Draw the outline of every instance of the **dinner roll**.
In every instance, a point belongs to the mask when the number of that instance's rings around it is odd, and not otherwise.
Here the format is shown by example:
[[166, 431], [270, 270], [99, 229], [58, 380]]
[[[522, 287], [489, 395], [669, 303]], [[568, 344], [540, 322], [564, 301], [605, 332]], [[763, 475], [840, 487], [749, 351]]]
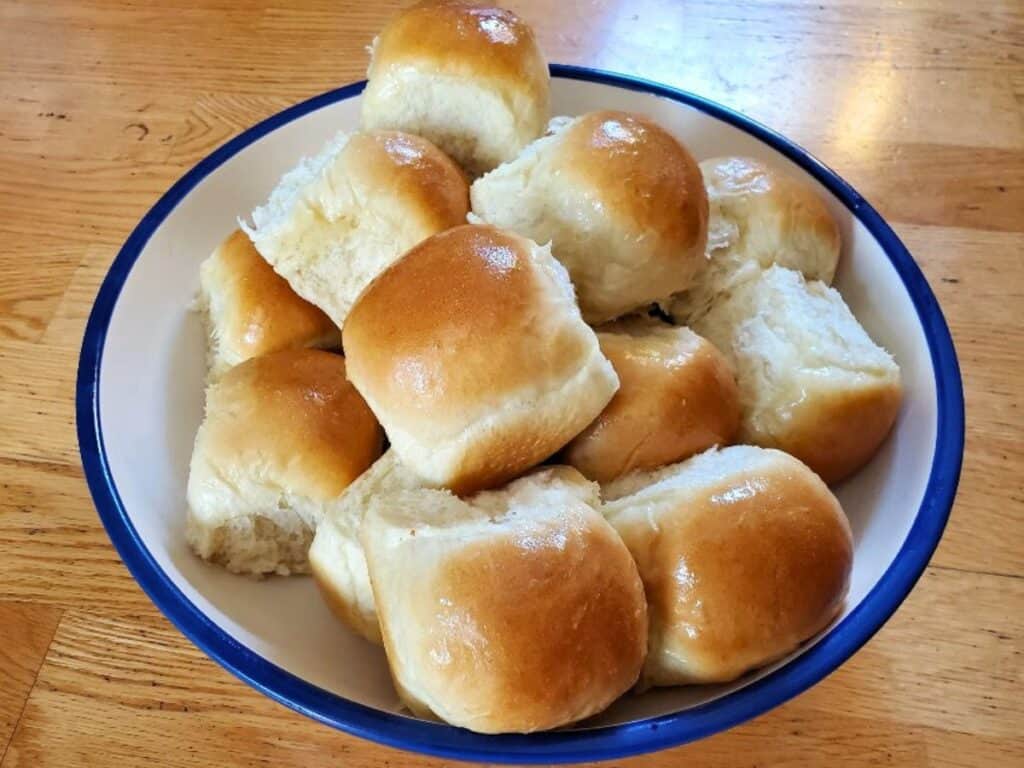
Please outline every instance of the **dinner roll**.
[[745, 445], [706, 452], [684, 462], [647, 473], [635, 473], [604, 487], [604, 514], [622, 537], [638, 565], [648, 599], [649, 649], [642, 679], [647, 685], [664, 685], [726, 682], [792, 652], [799, 644], [825, 627], [839, 611], [849, 585], [853, 548], [850, 527], [838, 502], [824, 483], [805, 466], [785, 453]]
[[553, 121], [551, 134], [541, 138], [515, 159], [474, 182], [470, 191], [474, 214], [497, 226], [522, 234], [540, 243], [552, 242], [552, 253], [568, 270], [576, 288], [584, 318], [591, 324], [609, 320], [687, 288], [703, 259], [707, 233], [708, 203], [699, 168], [683, 144], [647, 117], [623, 112], [600, 111], [562, 122]]
[[808, 184], [754, 159], [741, 157], [721, 157], [703, 161], [700, 165], [710, 205], [707, 257], [692, 286], [669, 303], [669, 312], [680, 322], [691, 322], [706, 313], [716, 298], [728, 290], [733, 283], [745, 279], [748, 271], [778, 265], [799, 271], [808, 279], [831, 283], [840, 257], [840, 235], [837, 224], [820, 195]]
[[468, 205], [468, 185], [460, 169], [436, 147], [420, 137], [394, 132], [340, 134], [313, 159], [304, 159], [278, 183], [267, 203], [252, 212], [252, 228], [242, 223], [261, 254], [299, 295], [321, 308], [341, 328], [351, 306], [368, 283], [409, 248], [431, 235], [465, 221]]
[[392, 451], [388, 451], [346, 489], [336, 503], [332, 504], [319, 524], [309, 552], [309, 562], [313, 576], [325, 600], [331, 609], [345, 624], [370, 641], [382, 644], [376, 609], [362, 546], [357, 535], [371, 499], [384, 498], [399, 491], [424, 487], [419, 478], [401, 465]]
[[582, 321], [566, 271], [551, 256], [547, 247], [491, 227], [466, 225], [434, 236], [408, 252], [370, 285], [353, 308], [342, 334], [350, 378], [382, 423], [401, 462], [431, 484], [442, 485], [462, 494], [495, 486], [518, 475], [559, 450], [601, 412], [619, 386], [613, 368], [601, 353], [595, 333]]
[[323, 312], [297, 295], [258, 253], [249, 238], [237, 229], [200, 265], [200, 290], [197, 303], [206, 323], [208, 334], [208, 366], [211, 377], [216, 377], [229, 368], [250, 358], [284, 349], [308, 347], [328, 348], [341, 346], [340, 330]]
[[900, 370], [890, 354], [873, 342], [848, 309], [839, 293], [819, 281], [806, 282], [799, 272], [775, 266], [738, 285], [720, 299], [694, 327], [727, 355], [736, 371], [742, 407], [739, 441], [778, 448], [796, 456], [829, 483], [843, 479], [869, 460], [888, 434], [898, 413], [901, 400]]
[[324, 351], [303, 349], [281, 351], [249, 360], [233, 368], [207, 389], [206, 414], [196, 437], [187, 487], [187, 539], [197, 554], [239, 574], [304, 573], [308, 571], [307, 553], [317, 522], [337, 496], [379, 456], [382, 442], [381, 430], [368, 407], [346, 378], [344, 358]]
[[515, 156], [520, 149], [543, 133], [549, 110], [549, 76], [547, 64], [530, 28], [512, 12], [484, 4], [439, 1], [418, 3], [395, 16], [373, 42], [366, 89], [362, 96], [362, 124], [366, 129], [397, 129], [424, 136], [443, 149], [474, 177]]
[[605, 483], [635, 469], [649, 469], [679, 461], [710, 447], [730, 443], [738, 430], [740, 411], [738, 390], [727, 360], [713, 345], [687, 328], [673, 327], [650, 318], [632, 318], [601, 327], [597, 333], [601, 348], [618, 375], [621, 387], [599, 417], [567, 446], [561, 457], [591, 479]]
[[549, 467], [515, 481], [502, 490], [482, 493], [464, 502], [445, 491], [418, 490], [372, 500], [361, 532], [391, 673], [403, 702], [418, 716], [436, 716], [452, 724], [483, 733], [530, 732], [566, 725], [601, 711], [637, 681], [646, 650], [647, 620], [643, 588], [633, 561], [618, 535], [600, 515], [597, 488], [569, 467]]

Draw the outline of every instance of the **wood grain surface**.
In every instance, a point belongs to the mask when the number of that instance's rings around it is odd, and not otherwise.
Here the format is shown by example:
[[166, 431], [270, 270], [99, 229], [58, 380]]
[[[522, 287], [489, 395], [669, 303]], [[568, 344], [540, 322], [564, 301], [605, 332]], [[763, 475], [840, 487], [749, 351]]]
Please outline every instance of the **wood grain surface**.
[[[161, 616], [128, 575], [99, 524], [82, 477], [74, 429], [74, 376], [85, 319], [105, 271], [134, 224], [176, 178], [223, 141], [287, 105], [363, 76], [367, 44], [398, 3], [139, 0], [0, 0], [0, 768], [52, 766], [435, 766], [441, 763], [338, 734], [269, 701], [204, 657]], [[855, 185], [890, 220], [918, 260], [942, 303], [958, 346], [967, 398], [967, 450], [958, 500], [943, 542], [917, 588], [889, 624], [851, 661], [806, 694], [750, 723], [696, 744], [616, 764], [654, 767], [803, 765], [1024, 766], [1024, 416], [1019, 404], [1024, 362], [1024, 9], [1020, 1], [966, 3], [955, 0], [765, 2], [536, 2], [508, 2], [533, 24], [550, 59], [637, 74], [695, 91], [767, 123], [807, 147]]]

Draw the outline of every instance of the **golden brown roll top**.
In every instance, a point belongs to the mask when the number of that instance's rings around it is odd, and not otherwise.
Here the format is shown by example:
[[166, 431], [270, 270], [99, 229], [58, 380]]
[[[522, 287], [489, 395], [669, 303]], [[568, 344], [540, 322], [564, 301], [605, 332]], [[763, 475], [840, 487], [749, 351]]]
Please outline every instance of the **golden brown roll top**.
[[449, 153], [472, 175], [480, 174], [513, 157], [519, 149], [541, 134], [548, 116], [549, 70], [530, 27], [511, 11], [481, 3], [440, 1], [418, 3], [396, 15], [374, 41], [362, 111], [364, 128], [396, 128], [425, 136]]
[[428, 481], [464, 493], [493, 486], [514, 477], [553, 454], [597, 416], [619, 386], [613, 370], [600, 351], [596, 336], [581, 320], [567, 275], [545, 249], [526, 239], [488, 227], [464, 225], [425, 240], [375, 280], [353, 308], [343, 332], [349, 376], [383, 424], [398, 455], [409, 468]]
[[406, 205], [401, 214], [418, 218], [423, 230], [434, 233], [464, 222], [468, 206], [468, 185], [455, 163], [435, 145], [422, 137], [398, 131], [381, 130], [372, 132], [357, 132], [351, 136], [343, 153], [344, 161], [332, 176], [332, 180], [357, 184], [359, 195], [394, 199]]
[[588, 478], [604, 483], [637, 469], [650, 469], [685, 459], [712, 446], [730, 444], [738, 430], [740, 414], [739, 393], [727, 360], [711, 343], [691, 331], [646, 318], [632, 318], [601, 327], [597, 333], [601, 348], [620, 379], [620, 388], [599, 417], [568, 445], [562, 455], [564, 461], [580, 470]]
[[366, 404], [347, 379], [343, 357], [318, 350], [288, 350], [252, 359], [231, 369], [207, 390], [206, 415], [197, 435], [188, 481], [188, 536], [199, 555], [224, 564], [231, 570], [253, 573], [307, 571], [306, 554], [316, 525], [328, 505], [379, 456], [383, 433]]
[[378, 457], [382, 439], [376, 419], [346, 377], [344, 357], [315, 350], [291, 350], [255, 359], [243, 368], [237, 368], [209, 390], [203, 431], [204, 445], [209, 455], [231, 459], [243, 466], [258, 467], [279, 486], [322, 502], [336, 497]]
[[728, 356], [737, 376], [742, 408], [739, 440], [792, 453], [830, 483], [844, 479], [869, 461], [885, 440], [898, 415], [902, 399], [901, 373], [893, 357], [870, 338], [836, 291], [819, 281], [806, 281], [799, 272], [774, 266], [731, 288], [694, 327]]
[[637, 238], [652, 238], [657, 242], [648, 244], [684, 271], [690, 267], [690, 254], [702, 254], [706, 241], [708, 207], [700, 167], [680, 141], [650, 118], [636, 113], [606, 110], [586, 114], [573, 123], [566, 133], [564, 143], [553, 165], [555, 172], [561, 171], [575, 182], [598, 191], [601, 203], [624, 229]]
[[808, 279], [831, 283], [839, 262], [841, 245], [839, 228], [821, 195], [807, 183], [757, 160], [744, 157], [721, 157], [703, 161], [700, 165], [710, 204], [707, 258], [690, 287], [666, 305], [677, 322], [691, 323], [700, 319], [717, 299], [752, 273], [777, 265], [798, 271]]
[[715, 238], [711, 243], [712, 248], [731, 247], [742, 251], [744, 258], [766, 268], [775, 264], [800, 271], [808, 278], [830, 283], [835, 273], [840, 253], [840, 237], [837, 224], [821, 196], [809, 184], [753, 158], [737, 157], [721, 157], [703, 161], [700, 166], [711, 204]]
[[551, 241], [553, 254], [567, 268], [575, 285], [584, 318], [592, 324], [612, 319], [687, 288], [703, 259], [707, 233], [708, 203], [699, 168], [689, 152], [676, 138], [647, 117], [633, 113], [601, 111], [553, 124], [552, 133], [535, 142], [515, 159], [476, 181], [471, 188], [472, 211], [484, 220], [542, 243]]
[[373, 500], [361, 533], [393, 678], [404, 702], [419, 716], [433, 714], [450, 723], [483, 733], [532, 732], [572, 723], [599, 712], [636, 682], [646, 649], [646, 615], [643, 590], [635, 565], [620, 538], [596, 510], [597, 488], [568, 467], [544, 468], [498, 491], [484, 492], [463, 502], [447, 492], [420, 490]]
[[506, 84], [510, 88], [523, 91], [534, 99], [546, 99], [549, 81], [546, 63], [539, 49], [532, 29], [512, 11], [484, 3], [455, 0], [427, 0], [413, 5], [395, 16], [380, 33], [374, 46], [370, 78], [384, 71], [406, 67], [422, 68], [456, 77], [480, 78]]
[[650, 623], [649, 650], [643, 678], [651, 685], [725, 682], [783, 656], [825, 627], [839, 611], [849, 585], [853, 546], [849, 525], [837, 500], [819, 478], [800, 462], [783, 452], [744, 446], [736, 446], [700, 455], [682, 463], [648, 473], [635, 473], [605, 487], [605, 515], [622, 537], [637, 563], [648, 598]]
[[340, 331], [322, 311], [297, 295], [260, 255], [246, 234], [236, 229], [200, 266], [200, 306], [207, 319], [210, 373], [215, 376], [247, 359], [283, 349], [307, 347], [340, 347]]
[[304, 160], [282, 178], [265, 204], [252, 212], [253, 226], [247, 229], [260, 253], [299, 295], [321, 308], [341, 328], [352, 304], [368, 283], [409, 248], [431, 235], [465, 221], [468, 208], [468, 185], [460, 168], [440, 150], [422, 137], [389, 131], [340, 134], [315, 157]]

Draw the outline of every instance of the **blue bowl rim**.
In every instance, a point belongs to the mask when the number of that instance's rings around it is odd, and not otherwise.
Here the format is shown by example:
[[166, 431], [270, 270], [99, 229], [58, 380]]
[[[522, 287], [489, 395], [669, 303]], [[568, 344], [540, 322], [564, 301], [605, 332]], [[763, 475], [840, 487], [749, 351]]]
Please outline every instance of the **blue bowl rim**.
[[900, 276], [915, 307], [927, 341], [935, 374], [937, 421], [935, 453], [925, 495], [913, 525], [893, 562], [862, 602], [814, 646], [788, 664], [738, 691], [691, 709], [625, 724], [524, 735], [490, 736], [383, 712], [344, 698], [298, 678], [245, 647], [212, 622], [173, 583], [142, 542], [120, 498], [107, 461], [99, 409], [99, 377], [106, 334], [119, 294], [136, 259], [157, 227], [202, 179], [249, 144], [287, 123], [323, 107], [359, 95], [366, 81], [349, 84], [292, 106], [251, 127], [215, 150], [176, 182], [145, 215], [121, 248], [100, 288], [86, 326], [79, 363], [76, 392], [76, 420], [81, 457], [90, 492], [107, 533], [129, 571], [161, 611], [199, 648], [244, 682], [297, 712], [356, 736], [394, 747], [445, 758], [502, 763], [564, 763], [611, 759], [653, 751], [700, 739], [751, 719], [787, 701], [830, 674], [874, 635], [913, 589], [940, 540], [956, 494], [964, 447], [964, 409], [962, 383], [956, 354], [944, 316], [922, 272], [888, 224], [848, 183], [802, 148], [746, 116], [694, 94], [640, 78], [590, 68], [552, 64], [552, 77], [593, 82], [656, 95], [694, 108], [737, 127], [789, 158], [829, 189], [876, 238]]

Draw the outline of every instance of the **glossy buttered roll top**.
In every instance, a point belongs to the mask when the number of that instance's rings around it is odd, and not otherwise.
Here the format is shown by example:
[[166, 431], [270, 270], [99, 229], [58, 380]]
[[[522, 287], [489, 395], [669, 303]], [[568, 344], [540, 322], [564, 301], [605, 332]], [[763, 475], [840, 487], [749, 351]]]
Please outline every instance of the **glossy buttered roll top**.
[[296, 294], [289, 285], [262, 257], [244, 231], [236, 230], [201, 264], [199, 305], [205, 317], [208, 334], [208, 361], [211, 376], [215, 378], [231, 367], [253, 357], [281, 350], [307, 347], [328, 348], [340, 346], [340, 331], [325, 313]]
[[708, 209], [699, 168], [681, 142], [654, 121], [641, 114], [616, 111], [600, 111], [586, 114], [572, 124], [566, 132], [563, 152], [559, 153], [554, 168], [590, 188], [600, 190], [601, 203], [622, 219], [637, 239], [654, 237], [663, 249], [676, 248], [682, 264], [682, 255], [702, 250], [705, 243]]
[[604, 487], [605, 515], [622, 537], [638, 564], [649, 604], [650, 636], [644, 679], [647, 684], [660, 685], [725, 682], [787, 654], [826, 626], [838, 612], [849, 585], [853, 549], [850, 528], [840, 505], [824, 483], [801, 462], [782, 452], [745, 445], [704, 453], [685, 462], [648, 473], [636, 473]]
[[307, 572], [307, 550], [318, 523], [340, 494], [373, 463], [382, 450], [382, 430], [365, 402], [348, 381], [343, 357], [315, 349], [284, 350], [254, 358], [232, 368], [207, 389], [206, 414], [197, 434], [191, 462], [187, 490], [188, 512], [186, 535], [194, 550], [202, 557], [224, 564], [229, 570], [242, 573]]
[[288, 281], [294, 291], [326, 312], [340, 329], [354, 301], [371, 280], [411, 247], [431, 235], [464, 222], [468, 208], [468, 184], [460, 168], [438, 148], [422, 137], [394, 131], [340, 133], [314, 157], [303, 159], [293, 170], [283, 176], [265, 203], [252, 212], [253, 227], [246, 227], [261, 255]]
[[524, 238], [489, 227], [465, 225], [434, 236], [414, 248], [373, 282], [355, 305], [342, 333], [350, 378], [378, 416], [403, 463], [426, 480], [465, 493], [494, 486], [512, 478], [554, 453], [593, 420], [613, 395], [619, 383], [592, 330], [583, 323], [566, 273], [545, 248]]
[[634, 470], [651, 469], [687, 458], [714, 445], [728, 445], [733, 441], [740, 424], [740, 402], [737, 386], [727, 359], [711, 343], [686, 328], [674, 327], [654, 319], [634, 317], [597, 328], [601, 349], [611, 362], [620, 380], [620, 389], [599, 417], [568, 445], [561, 458], [592, 480], [606, 483]]
[[566, 266], [574, 282], [584, 317], [592, 323], [610, 320], [688, 287], [704, 256], [709, 205], [697, 162], [675, 137], [644, 115], [602, 110], [553, 124], [551, 133], [536, 142], [515, 159], [475, 182], [470, 190], [473, 212], [484, 220], [542, 242], [552, 242], [552, 253]]
[[515, 156], [520, 149], [542, 133], [549, 114], [549, 76], [547, 64], [530, 27], [511, 11], [481, 3], [447, 1], [418, 3], [396, 15], [374, 41], [362, 107], [363, 125], [368, 128], [394, 128], [426, 136], [453, 157], [474, 177]]
[[539, 731], [573, 723], [602, 710], [637, 681], [646, 648], [646, 605], [636, 566], [615, 530], [599, 515], [597, 487], [569, 467], [549, 467], [517, 480], [500, 490], [484, 492], [464, 501], [446, 492], [422, 489], [372, 498], [361, 532], [390, 668], [401, 697], [415, 714], [437, 716], [450, 723], [484, 733]]

